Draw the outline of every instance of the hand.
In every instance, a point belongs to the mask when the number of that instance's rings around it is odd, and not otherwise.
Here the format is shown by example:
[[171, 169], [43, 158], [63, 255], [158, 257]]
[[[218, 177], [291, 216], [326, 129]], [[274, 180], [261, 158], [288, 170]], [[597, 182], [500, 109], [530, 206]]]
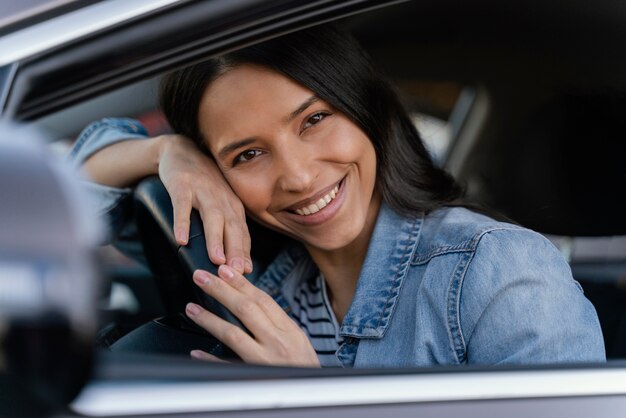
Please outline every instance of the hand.
[[179, 245], [186, 245], [189, 239], [190, 217], [192, 207], [198, 210], [203, 221], [208, 255], [212, 263], [220, 265], [226, 263], [241, 273], [249, 273], [253, 270], [250, 255], [250, 238], [245, 218], [245, 210], [240, 200], [234, 193], [213, 161], [201, 152], [191, 140], [179, 135], [164, 135], [157, 138], [161, 142], [158, 171], [161, 179], [171, 198], [174, 212], [174, 233]]
[[[248, 363], [275, 365], [286, 365], [306, 367], [320, 367], [316, 353], [306, 335], [298, 326], [268, 294], [252, 285], [245, 277], [226, 265], [222, 265], [218, 270], [219, 277], [202, 270], [195, 270], [193, 277], [194, 282], [207, 294], [222, 304], [239, 318], [252, 335], [248, 335], [245, 331], [195, 304], [189, 302], [185, 313], [195, 322], [233, 350], [244, 361]], [[215, 357], [195, 349], [191, 354], [195, 358], [210, 360], [220, 360]]]

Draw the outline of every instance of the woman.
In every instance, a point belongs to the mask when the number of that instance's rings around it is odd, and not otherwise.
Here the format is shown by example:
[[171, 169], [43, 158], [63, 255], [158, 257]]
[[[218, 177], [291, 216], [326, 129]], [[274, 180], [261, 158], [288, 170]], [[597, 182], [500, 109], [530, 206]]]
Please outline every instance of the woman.
[[[595, 312], [556, 249], [542, 236], [526, 229], [494, 220], [463, 207], [461, 190], [447, 174], [434, 167], [404, 109], [353, 39], [335, 28], [321, 26], [228, 54], [168, 75], [162, 84], [162, 106], [174, 130], [186, 137], [166, 136], [147, 141], [119, 141], [135, 135], [132, 121], [108, 120], [87, 129], [73, 153], [97, 182], [124, 188], [144, 176], [158, 172], [173, 198], [178, 241], [185, 244], [190, 207], [198, 207], [204, 215], [210, 259], [220, 265], [219, 276], [196, 270], [193, 281], [238, 316], [251, 335], [194, 304], [187, 305], [186, 314], [248, 362], [310, 366], [425, 366], [439, 364], [475, 364], [604, 361], [602, 337]], [[290, 246], [251, 284], [241, 273], [252, 271], [247, 233], [241, 222], [241, 204], [253, 219], [303, 244]], [[216, 360], [208, 353], [193, 351], [194, 357]], [[202, 148], [214, 161], [206, 160], [197, 150]], [[207, 185], [220, 191], [210, 195]]]

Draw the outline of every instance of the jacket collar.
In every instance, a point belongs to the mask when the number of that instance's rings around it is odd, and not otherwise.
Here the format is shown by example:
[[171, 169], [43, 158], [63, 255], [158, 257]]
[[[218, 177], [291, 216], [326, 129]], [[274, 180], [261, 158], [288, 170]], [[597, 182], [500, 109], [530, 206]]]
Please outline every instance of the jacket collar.
[[[380, 209], [352, 302], [340, 328], [340, 334], [345, 337], [366, 338], [382, 338], [395, 310], [396, 303], [418, 242], [423, 216], [405, 217], [397, 213], [383, 202]], [[313, 275], [317, 269], [303, 246], [293, 242], [268, 268], [254, 284], [267, 292], [289, 313], [290, 308], [281, 293], [281, 288], [301, 278]]]
[[380, 210], [360, 275], [357, 283], [357, 287], [350, 307], [344, 319], [339, 333], [345, 337], [368, 338], [382, 338], [388, 326], [390, 320], [395, 310], [396, 303], [418, 242], [423, 216], [406, 217], [397, 213], [383, 202]]

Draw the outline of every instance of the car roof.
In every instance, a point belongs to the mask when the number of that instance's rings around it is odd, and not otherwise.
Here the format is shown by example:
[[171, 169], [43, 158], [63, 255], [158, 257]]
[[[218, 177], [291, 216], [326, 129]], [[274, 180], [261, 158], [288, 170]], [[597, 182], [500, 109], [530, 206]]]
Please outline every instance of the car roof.
[[0, 3], [0, 34], [5, 34], [17, 31], [24, 28], [86, 6], [98, 0], [22, 0], [20, 1], [7, 1]]

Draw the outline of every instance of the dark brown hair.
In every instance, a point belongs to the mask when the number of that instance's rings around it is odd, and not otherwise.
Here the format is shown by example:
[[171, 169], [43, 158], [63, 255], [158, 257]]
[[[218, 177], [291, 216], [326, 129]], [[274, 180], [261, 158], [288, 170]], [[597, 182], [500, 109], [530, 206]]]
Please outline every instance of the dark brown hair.
[[386, 202], [398, 212], [406, 214], [418, 211], [428, 212], [444, 205], [456, 205], [464, 192], [448, 174], [434, 165], [418, 133], [394, 91], [376, 69], [372, 61], [352, 36], [334, 26], [325, 25], [297, 32], [226, 54], [169, 74], [162, 79], [160, 99], [163, 110], [174, 131], [189, 137], [204, 149], [199, 127], [198, 116], [200, 103], [207, 86], [221, 74], [241, 64], [256, 64], [283, 74], [314, 92], [317, 96], [347, 116], [365, 132], [373, 144], [377, 157], [377, 186]]

